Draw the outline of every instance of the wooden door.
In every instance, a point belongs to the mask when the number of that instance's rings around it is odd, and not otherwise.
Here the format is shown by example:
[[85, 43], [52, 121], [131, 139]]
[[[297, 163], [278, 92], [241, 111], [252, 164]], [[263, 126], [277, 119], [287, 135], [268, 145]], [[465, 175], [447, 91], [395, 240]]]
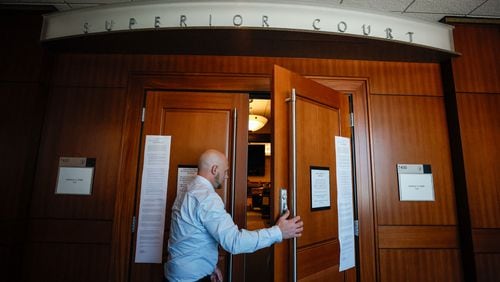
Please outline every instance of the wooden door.
[[[304, 233], [296, 242], [296, 278], [300, 281], [343, 281], [356, 275], [346, 275], [346, 271], [339, 272], [339, 241], [338, 234], [337, 197], [335, 149], [335, 136], [350, 137], [349, 114], [349, 104], [348, 97], [341, 93], [302, 77], [283, 68], [275, 66], [272, 100], [272, 107], [274, 127], [273, 139], [274, 143], [273, 154], [274, 213], [275, 217], [279, 214], [279, 189], [288, 188], [288, 207], [294, 213], [301, 216], [304, 222]], [[330, 208], [314, 211], [311, 206], [311, 196], [310, 175], [311, 167], [327, 168], [330, 173]], [[275, 281], [293, 281], [293, 252], [290, 247], [293, 243], [293, 239], [276, 246], [274, 255], [275, 261], [274, 269]], [[292, 196], [291, 162], [292, 154], [290, 142], [291, 124], [291, 90], [295, 88], [296, 98], [295, 106], [296, 134], [296, 211], [293, 210]], [[347, 271], [355, 272], [355, 268]]]
[[[246, 189], [246, 177], [245, 173], [246, 163], [248, 95], [239, 93], [190, 92], [186, 91], [148, 91], [146, 95], [146, 106], [141, 148], [140, 167], [142, 171], [144, 145], [146, 135], [170, 135], [171, 139], [170, 165], [168, 179], [164, 240], [163, 261], [167, 258], [167, 245], [169, 234], [172, 205], [176, 197], [177, 183], [177, 168], [181, 165], [197, 165], [199, 156], [207, 149], [216, 149], [224, 153], [228, 158], [231, 170], [229, 179], [217, 192], [221, 197], [226, 205], [226, 209], [231, 213], [232, 197], [231, 187], [234, 181], [235, 187]], [[163, 273], [163, 264], [140, 264], [132, 262], [131, 281], [162, 281]], [[227, 282], [230, 256], [226, 255], [223, 273]], [[139, 196], [137, 196], [136, 215], [139, 210]], [[233, 271], [241, 272], [236, 265]], [[135, 252], [135, 238], [132, 248]], [[238, 114], [245, 118], [235, 118]], [[140, 196], [140, 186], [136, 194]], [[132, 253], [132, 259], [136, 255]], [[137, 181], [139, 186], [141, 181]]]

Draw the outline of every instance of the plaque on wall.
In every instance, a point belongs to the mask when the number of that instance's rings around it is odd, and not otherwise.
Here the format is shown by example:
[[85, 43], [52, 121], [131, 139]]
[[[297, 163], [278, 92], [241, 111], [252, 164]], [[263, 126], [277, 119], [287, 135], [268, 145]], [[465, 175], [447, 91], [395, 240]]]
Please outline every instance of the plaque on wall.
[[397, 164], [397, 168], [399, 189], [399, 193], [400, 201], [434, 201], [435, 199], [433, 183], [433, 177], [430, 164]]
[[94, 170], [96, 162], [96, 158], [68, 157], [61, 157], [59, 160], [59, 166], [55, 194], [78, 195], [91, 195], [92, 189]]

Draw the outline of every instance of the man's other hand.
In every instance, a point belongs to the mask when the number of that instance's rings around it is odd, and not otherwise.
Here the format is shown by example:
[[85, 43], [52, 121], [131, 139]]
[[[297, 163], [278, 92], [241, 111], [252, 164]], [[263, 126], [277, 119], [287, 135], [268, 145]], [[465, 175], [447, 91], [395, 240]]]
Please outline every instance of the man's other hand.
[[299, 216], [290, 219], [286, 219], [290, 216], [290, 212], [288, 209], [278, 220], [277, 224], [276, 224], [280, 229], [282, 233], [282, 238], [284, 239], [288, 239], [292, 238], [299, 237], [302, 235], [303, 227], [303, 223]]

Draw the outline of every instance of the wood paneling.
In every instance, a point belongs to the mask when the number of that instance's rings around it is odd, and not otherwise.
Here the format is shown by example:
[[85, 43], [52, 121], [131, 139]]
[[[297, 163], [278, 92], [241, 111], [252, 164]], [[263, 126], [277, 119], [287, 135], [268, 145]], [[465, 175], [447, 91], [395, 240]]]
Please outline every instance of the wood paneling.
[[500, 229], [474, 229], [472, 234], [474, 247], [474, 253], [500, 253]]
[[[500, 249], [498, 243], [500, 223], [500, 179], [497, 162], [500, 156], [497, 143], [500, 138], [500, 119], [497, 112], [500, 107], [500, 74], [498, 46], [500, 45], [500, 24], [460, 23], [455, 23], [454, 33], [455, 49], [463, 55], [453, 60], [452, 64], [454, 87], [451, 92], [454, 100], [452, 106], [457, 121], [452, 125], [458, 133], [456, 142], [462, 153], [463, 164], [457, 173], [465, 175], [464, 180], [461, 184], [460, 199], [468, 208], [466, 216], [471, 219], [463, 232], [467, 243], [464, 252], [465, 269], [471, 268], [469, 276], [478, 281], [497, 281], [500, 276]], [[469, 263], [471, 256], [476, 260]]]
[[27, 11], [3, 10], [0, 9], [0, 37], [2, 40], [0, 56], [1, 65], [0, 72], [0, 81], [31, 82], [39, 82], [42, 74], [42, 65], [44, 61], [44, 52], [39, 43], [42, 20], [42, 14], [49, 12], [48, 10], [31, 13]]
[[401, 250], [393, 249], [389, 250], [385, 249], [380, 251], [380, 274], [379, 281], [388, 282], [396, 282], [405, 281], [410, 282], [433, 281], [452, 281], [456, 282], [463, 281], [463, 277], [460, 264], [460, 252], [457, 250]]
[[257, 57], [231, 56], [171, 55], [111, 55], [79, 54], [63, 54], [58, 56], [55, 64], [54, 83], [61, 86], [89, 86], [122, 87], [126, 85], [129, 73], [151, 72], [204, 73], [234, 73], [270, 76], [274, 64], [280, 65], [303, 75], [341, 76], [348, 77], [370, 77], [370, 89], [371, 93], [442, 96], [439, 64], [429, 63], [387, 62], [370, 61], [311, 59], [299, 58]]
[[[455, 202], [452, 179], [451, 162], [443, 100], [438, 97], [427, 97], [391, 96], [371, 95], [370, 100], [371, 123], [372, 127], [373, 156], [377, 218], [379, 225], [451, 225], [456, 224]], [[399, 201], [399, 196], [396, 167], [397, 163], [416, 164], [430, 164], [432, 169], [435, 197], [435, 201], [424, 202], [406, 201]]]
[[1, 107], [0, 116], [0, 130], [2, 137], [0, 143], [0, 180], [2, 178], [0, 204], [0, 272], [3, 281], [17, 281], [21, 270], [24, 242], [27, 236], [27, 227], [30, 201], [36, 164], [36, 160], [47, 96], [44, 82], [46, 70], [47, 55], [39, 44], [39, 36], [41, 28], [42, 14], [48, 12], [47, 8], [36, 11], [18, 11], [11, 9], [4, 9], [4, 5], [0, 5], [0, 103]]
[[[2, 13], [0, 32], [2, 38], [9, 38], [2, 46], [0, 78], [2, 94], [8, 93], [7, 105], [10, 122], [0, 124], [9, 134], [2, 147], [2, 160], [12, 165], [3, 170], [7, 176], [6, 194], [0, 205], [3, 229], [15, 232], [2, 232], [2, 241], [13, 245], [1, 245], [2, 258], [16, 253], [24, 230], [34, 167], [40, 127], [45, 118], [46, 123], [40, 150], [31, 215], [35, 218], [31, 223], [34, 232], [29, 238], [41, 243], [28, 243], [28, 280], [81, 281], [126, 280], [130, 241], [130, 224], [134, 201], [127, 201], [135, 186], [142, 96], [134, 96], [126, 90], [133, 74], [158, 72], [160, 78], [166, 73], [191, 74], [201, 77], [210, 74], [222, 75], [213, 86], [219, 90], [233, 90], [242, 76], [259, 77], [259, 83], [247, 84], [246, 89], [268, 91], [273, 64], [278, 64], [303, 75], [366, 78], [366, 92], [373, 94], [369, 104], [361, 99], [354, 102], [356, 126], [369, 109], [371, 128], [365, 122], [364, 135], [355, 133], [356, 144], [369, 143], [368, 133], [372, 134], [374, 196], [372, 192], [370, 166], [357, 167], [361, 244], [361, 275], [363, 281], [374, 281], [373, 271], [363, 272], [366, 266], [375, 269], [375, 257], [379, 260], [379, 281], [460, 281], [459, 250], [382, 250], [375, 256], [375, 237], [380, 247], [396, 247], [441, 248], [454, 246], [453, 231], [456, 219], [447, 127], [443, 114], [441, 77], [438, 64], [330, 59], [236, 56], [91, 54], [58, 54], [53, 73], [51, 101], [47, 113], [42, 119], [46, 98], [39, 91], [39, 82], [43, 73], [44, 55], [38, 45], [40, 17], [19, 20], [23, 23], [12, 29], [13, 18]], [[458, 105], [474, 240], [479, 281], [494, 281], [500, 268], [497, 241], [499, 222], [499, 177], [493, 162], [499, 158], [495, 141], [500, 139], [498, 116], [500, 85], [498, 64], [499, 26], [457, 24], [454, 33], [456, 50], [464, 55], [452, 61]], [[95, 193], [89, 197], [53, 195], [58, 157], [67, 155], [97, 157]], [[396, 177], [396, 162], [430, 163], [433, 170], [437, 201], [422, 203], [399, 202]], [[189, 79], [176, 84], [151, 83], [152, 87], [193, 87]], [[370, 163], [369, 145], [355, 156], [363, 164]], [[91, 241], [85, 245], [62, 243], [65, 238], [56, 236], [55, 231], [68, 232], [67, 240], [82, 243], [87, 237]], [[106, 259], [111, 248], [106, 242], [111, 221], [113, 225], [113, 257]], [[438, 237], [435, 242], [425, 238], [423, 229]], [[130, 127], [122, 130], [123, 112]], [[224, 78], [224, 74], [241, 76], [235, 80]], [[93, 235], [88, 233], [98, 226], [101, 231]], [[383, 225], [375, 232], [375, 223]], [[1, 263], [8, 270], [10, 265]]]
[[63, 220], [41, 219], [35, 219], [30, 222], [29, 239], [31, 242], [64, 243], [68, 242], [72, 243], [95, 244], [109, 244], [111, 240], [112, 221], [78, 220]]
[[128, 74], [131, 69], [129, 65], [130, 61], [130, 56], [112, 54], [114, 55], [78, 54], [61, 54], [56, 57], [54, 64], [54, 71], [52, 75], [52, 81], [55, 86], [78, 87], [127, 87]]
[[[52, 90], [48, 108], [37, 170], [31, 213], [32, 217], [75, 218], [113, 220], [113, 206], [115, 198], [122, 126], [125, 97], [125, 91], [121, 89], [105, 88], [56, 88]], [[85, 157], [96, 158], [96, 163], [91, 196], [61, 195], [54, 195], [58, 168], [59, 157]]]
[[498, 142], [500, 139], [500, 115], [497, 113], [500, 108], [500, 94], [471, 94], [457, 93], [457, 101], [462, 141], [463, 154], [465, 165], [467, 185], [467, 189], [470, 211], [472, 228], [500, 228], [500, 175], [497, 162], [500, 158], [500, 151], [498, 148]]
[[500, 25], [462, 24], [456, 24], [454, 30], [454, 36], [455, 50], [463, 55], [453, 60], [453, 69], [456, 92], [487, 93], [500, 93], [500, 67], [499, 69], [500, 55], [497, 48], [500, 46]]
[[0, 219], [5, 220], [20, 217], [25, 219], [28, 213], [28, 205], [31, 194], [31, 190], [35, 166], [35, 161], [40, 135], [45, 107], [45, 102], [46, 96], [41, 87], [36, 83], [10, 83], [0, 82], [0, 90], [2, 103], [6, 103], [0, 112], [0, 127], [4, 133], [8, 134], [9, 138], [3, 138], [0, 148], [0, 154], [2, 162], [0, 173], [2, 181], [2, 197], [0, 197]]
[[31, 243], [26, 247], [28, 252], [25, 256], [24, 267], [29, 270], [18, 274], [19, 281], [35, 282], [40, 281], [63, 282], [86, 282], [90, 281], [99, 282], [108, 282], [109, 255], [110, 251], [109, 245], [97, 244], [75, 244]]
[[457, 228], [450, 226], [378, 226], [378, 247], [382, 249], [395, 248], [410, 248], [414, 249], [419, 248], [434, 248], [432, 249], [441, 248], [459, 248], [459, 241]]
[[[50, 95], [40, 149], [32, 197], [30, 230], [23, 262], [23, 272], [27, 274], [26, 281], [108, 281], [112, 232], [112, 221], [114, 217], [114, 206], [116, 191], [119, 190], [117, 183], [125, 94], [124, 89], [108, 88], [53, 88]], [[68, 195], [55, 195], [55, 187], [59, 157], [87, 157], [96, 158], [92, 192], [90, 196]]]
[[[297, 253], [298, 259], [297, 267], [298, 279], [301, 280], [304, 278], [310, 278], [316, 273], [327, 270], [333, 267], [338, 270], [338, 265], [340, 259], [338, 255], [340, 251], [339, 241], [335, 240], [336, 241], [327, 242], [304, 248], [300, 249]], [[345, 273], [337, 273], [336, 279], [331, 279], [334, 277], [329, 277], [331, 280], [328, 281], [341, 281]]]
[[500, 254], [496, 253], [497, 254], [476, 254], [475, 256], [477, 271], [477, 281], [484, 282], [497, 282], [500, 276]]

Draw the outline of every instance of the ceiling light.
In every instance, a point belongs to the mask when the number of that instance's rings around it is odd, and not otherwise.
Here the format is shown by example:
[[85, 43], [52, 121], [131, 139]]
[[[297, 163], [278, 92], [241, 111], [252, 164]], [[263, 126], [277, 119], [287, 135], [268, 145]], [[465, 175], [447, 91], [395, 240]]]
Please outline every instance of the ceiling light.
[[251, 131], [253, 132], [258, 130], [265, 126], [265, 125], [267, 122], [268, 121], [266, 117], [259, 115], [250, 114], [249, 117], [249, 126], [248, 124], [249, 131]]

